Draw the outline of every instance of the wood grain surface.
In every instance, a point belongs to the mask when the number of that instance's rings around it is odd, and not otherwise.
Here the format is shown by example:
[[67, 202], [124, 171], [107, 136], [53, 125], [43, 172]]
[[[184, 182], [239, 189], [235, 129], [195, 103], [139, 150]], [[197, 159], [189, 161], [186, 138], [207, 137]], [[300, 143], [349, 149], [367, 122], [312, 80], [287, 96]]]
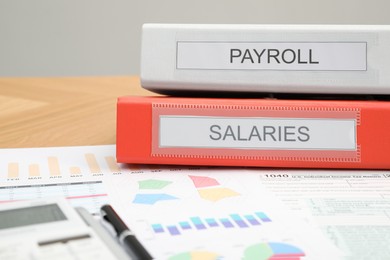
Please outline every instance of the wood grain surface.
[[116, 118], [116, 105], [117, 97], [127, 95], [156, 95], [140, 87], [139, 78], [135, 77], [89, 77], [67, 78], [0, 78], [0, 148], [35, 147], [64, 146], [111, 144], [115, 144]]

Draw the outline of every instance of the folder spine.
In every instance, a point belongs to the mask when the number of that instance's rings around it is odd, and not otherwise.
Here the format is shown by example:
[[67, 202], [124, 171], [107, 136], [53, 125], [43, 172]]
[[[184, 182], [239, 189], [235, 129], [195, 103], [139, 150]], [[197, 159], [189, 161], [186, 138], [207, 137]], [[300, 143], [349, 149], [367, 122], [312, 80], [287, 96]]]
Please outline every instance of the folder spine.
[[390, 26], [383, 25], [238, 25], [144, 24], [143, 29], [141, 59], [141, 83], [144, 88], [161, 93], [171, 93], [196, 91], [211, 92], [219, 91], [230, 92], [306, 93], [345, 94], [390, 94]]
[[390, 130], [390, 103], [378, 101], [283, 100], [251, 99], [189, 98], [157, 97], [123, 97], [118, 100], [117, 141], [117, 158], [119, 162], [134, 163], [205, 165], [235, 166], [286, 167], [325, 168], [365, 168], [388, 169], [390, 165], [384, 154], [390, 152], [389, 143], [386, 132]]

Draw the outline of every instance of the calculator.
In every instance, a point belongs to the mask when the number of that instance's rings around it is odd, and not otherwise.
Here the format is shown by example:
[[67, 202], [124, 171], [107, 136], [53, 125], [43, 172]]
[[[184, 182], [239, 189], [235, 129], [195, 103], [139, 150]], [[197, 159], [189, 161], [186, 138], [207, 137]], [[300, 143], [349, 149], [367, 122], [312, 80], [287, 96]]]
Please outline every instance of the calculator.
[[0, 259], [89, 259], [93, 260], [106, 259], [129, 259], [129, 257], [109, 233], [102, 227], [98, 221], [83, 208], [74, 208], [64, 199], [41, 199], [37, 200], [12, 202], [0, 204]]

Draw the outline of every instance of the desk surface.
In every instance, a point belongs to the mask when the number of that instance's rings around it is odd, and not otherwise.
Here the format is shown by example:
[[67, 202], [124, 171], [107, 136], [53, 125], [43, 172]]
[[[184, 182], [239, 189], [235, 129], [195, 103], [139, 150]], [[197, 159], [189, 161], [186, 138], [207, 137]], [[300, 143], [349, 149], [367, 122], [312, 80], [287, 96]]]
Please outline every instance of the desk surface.
[[125, 95], [156, 95], [140, 87], [139, 78], [135, 77], [88, 77], [66, 78], [0, 78], [0, 148], [33, 147], [64, 146], [111, 144], [115, 144], [116, 114], [116, 103], [117, 97]]

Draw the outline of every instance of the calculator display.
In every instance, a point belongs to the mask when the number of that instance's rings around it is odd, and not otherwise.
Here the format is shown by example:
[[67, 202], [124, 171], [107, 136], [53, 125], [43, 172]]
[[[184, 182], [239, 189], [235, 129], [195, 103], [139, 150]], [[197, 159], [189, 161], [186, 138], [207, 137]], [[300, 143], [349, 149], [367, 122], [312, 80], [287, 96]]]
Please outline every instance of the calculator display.
[[67, 220], [66, 216], [57, 204], [46, 204], [48, 205], [43, 205], [20, 208], [0, 211], [0, 229], [12, 228], [31, 225], [49, 223], [51, 222]]

